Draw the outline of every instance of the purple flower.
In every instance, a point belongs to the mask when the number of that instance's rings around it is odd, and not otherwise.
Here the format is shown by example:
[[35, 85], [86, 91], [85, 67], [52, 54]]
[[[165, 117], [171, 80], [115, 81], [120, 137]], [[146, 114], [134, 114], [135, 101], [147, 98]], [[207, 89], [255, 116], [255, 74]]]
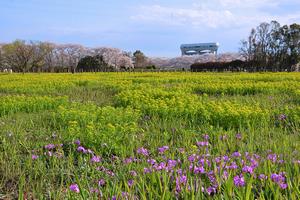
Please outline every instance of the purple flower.
[[104, 172], [106, 173], [106, 174], [110, 176], [115, 176], [114, 172], [109, 170], [108, 170]]
[[217, 184], [216, 181], [216, 177], [213, 171], [211, 171], [207, 173], [207, 175], [209, 179], [212, 184]]
[[69, 188], [70, 190], [76, 193], [79, 193], [80, 192], [79, 188], [77, 184], [71, 184]]
[[271, 178], [273, 182], [277, 182], [281, 179], [279, 179], [280, 176], [276, 174], [271, 174]]
[[287, 119], [287, 116], [285, 114], [281, 114], [278, 116], [278, 120], [282, 121]]
[[269, 154], [267, 157], [267, 159], [274, 163], [275, 163], [277, 159], [277, 155], [275, 154]]
[[80, 144], [80, 140], [75, 140], [74, 143], [75, 144], [79, 146]]
[[107, 182], [103, 179], [100, 179], [98, 182], [99, 187], [100, 186], [104, 186], [106, 183]]
[[99, 193], [99, 190], [95, 188], [90, 188], [90, 193]]
[[233, 161], [233, 163], [232, 161], [230, 165], [225, 167], [227, 169], [237, 169], [238, 167], [236, 163], [236, 162]]
[[148, 156], [149, 154], [148, 150], [142, 147], [138, 149], [137, 148], [137, 153], [145, 156]]
[[49, 145], [45, 145], [45, 149], [46, 149], [50, 150], [55, 148], [55, 145], [53, 144], [47, 144]]
[[177, 163], [181, 164], [183, 162], [179, 159], [177, 159]]
[[252, 169], [253, 168], [259, 167], [258, 166], [258, 161], [257, 161], [254, 159], [250, 159]]
[[196, 159], [196, 155], [194, 154], [190, 155], [188, 158], [189, 162], [194, 162]]
[[134, 182], [131, 178], [129, 181], [128, 179], [128, 183], [127, 181], [129, 187], [131, 187], [134, 183]]
[[241, 157], [241, 153], [237, 152], [235, 152], [231, 155], [234, 157]]
[[77, 148], [77, 150], [78, 152], [87, 153], [87, 151], [84, 147], [80, 146]]
[[200, 141], [196, 143], [198, 147], [208, 146], [209, 144], [209, 142], [207, 141]]
[[244, 166], [242, 169], [242, 171], [246, 173], [253, 174], [254, 169], [250, 166]]
[[182, 174], [179, 178], [180, 183], [184, 184], [185, 185], [187, 181], [187, 176], [183, 175]]
[[221, 158], [225, 161], [223, 162], [227, 162], [231, 159], [226, 155]]
[[129, 200], [129, 193], [127, 192], [122, 192], [121, 194], [123, 198], [127, 200], [128, 198]]
[[116, 174], [112, 173], [114, 172], [102, 166], [99, 167], [97, 167], [96, 170], [104, 172], [108, 175], [113, 176]]
[[164, 147], [159, 147], [158, 150], [160, 154], [162, 154], [169, 149], [169, 146], [162, 146]]
[[222, 174], [223, 179], [227, 180], [229, 175], [227, 171], [225, 171], [227, 170], [223, 171], [223, 176]]
[[137, 172], [133, 170], [132, 170], [128, 173], [130, 173], [130, 175], [135, 177], [136, 175], [137, 177]]
[[278, 173], [280, 174], [273, 173], [275, 174], [271, 174], [271, 180], [274, 182], [279, 184], [285, 182], [285, 178], [284, 173]]
[[244, 187], [245, 186], [245, 182], [244, 177], [241, 173], [241, 175], [238, 176], [238, 175], [234, 177], [234, 183], [236, 187]]
[[100, 156], [93, 156], [90, 161], [92, 163], [97, 163], [101, 162], [101, 160]]
[[152, 159], [148, 159], [147, 161], [149, 164], [154, 165], [156, 162], [156, 160]]
[[285, 183], [280, 183], [279, 185], [281, 189], [285, 189], [289, 186]]
[[176, 191], [179, 192], [181, 191], [181, 185], [186, 185], [187, 179], [188, 178], [184, 175], [180, 175], [180, 176], [176, 178]]
[[249, 152], [245, 152], [245, 157], [249, 160], [251, 157]]
[[222, 157], [217, 157], [214, 159], [216, 163], [220, 163], [222, 159], [220, 158]]
[[207, 141], [209, 140], [209, 135], [208, 134], [204, 134], [203, 136], [202, 134], [203, 139]]
[[204, 167], [200, 166], [200, 167], [195, 166], [194, 169], [194, 173], [197, 174], [204, 174], [205, 172], [205, 171]]
[[242, 137], [241, 133], [237, 133], [236, 135], [236, 139], [241, 140], [242, 138]]
[[151, 173], [151, 169], [147, 168], [144, 168], [143, 172], [144, 170], [144, 174], [146, 174]]
[[246, 163], [246, 161], [242, 159], [240, 161], [242, 165], [245, 165]]
[[286, 162], [283, 160], [278, 160], [279, 165], [280, 164], [284, 164]]
[[300, 160], [294, 160], [293, 163], [296, 164], [300, 164]]
[[169, 168], [173, 168], [177, 165], [177, 161], [176, 160], [172, 160], [170, 158], [167, 162], [167, 164]]
[[177, 169], [176, 172], [177, 174], [182, 175], [183, 174], [183, 170], [181, 169]]
[[128, 164], [133, 162], [133, 159], [131, 158], [125, 158], [123, 161], [124, 164]]
[[178, 149], [180, 153], [184, 153], [185, 151], [185, 149], [184, 148], [180, 148]]
[[206, 190], [206, 191], [208, 195], [212, 195], [216, 193], [216, 188], [214, 187], [208, 187]]
[[156, 171], [160, 171], [166, 168], [166, 163], [165, 162], [161, 162], [161, 163], [153, 165], [153, 167]]
[[207, 159], [202, 159], [197, 163], [201, 163], [202, 160], [204, 160], [203, 164], [202, 165], [206, 164], [205, 163], [210, 167], [211, 167], [211, 162]]
[[253, 154], [253, 157], [258, 160], [259, 158], [260, 160], [260, 156], [256, 154]]
[[262, 181], [265, 180], [269, 179], [268, 178], [266, 175], [262, 174], [260, 174], [258, 178]]
[[192, 171], [193, 171], [194, 167], [195, 166], [191, 163], [189, 166], [189, 170]]
[[33, 161], [34, 160], [38, 159], [38, 156], [33, 154], [31, 157]]

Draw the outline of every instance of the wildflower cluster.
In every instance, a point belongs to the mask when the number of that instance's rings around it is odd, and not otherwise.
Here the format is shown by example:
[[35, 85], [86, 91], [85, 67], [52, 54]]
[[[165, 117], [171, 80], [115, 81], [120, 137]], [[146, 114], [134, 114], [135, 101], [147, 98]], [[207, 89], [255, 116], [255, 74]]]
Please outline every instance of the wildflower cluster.
[[[276, 162], [278, 155], [273, 153], [262, 156], [248, 152], [242, 153], [237, 151], [229, 154], [218, 156], [213, 156], [208, 153], [203, 152], [203, 147], [209, 148], [208, 144], [209, 140], [209, 136], [204, 136], [204, 141], [196, 143], [198, 150], [192, 154], [182, 150], [185, 148], [178, 148], [175, 150], [181, 153], [176, 157], [170, 156], [170, 146], [164, 146], [158, 147], [156, 152], [150, 152], [146, 147], [141, 147], [136, 150], [135, 157], [121, 158], [114, 156], [109, 160], [102, 161], [102, 158], [89, 149], [84, 147], [78, 139], [74, 143], [75, 150], [80, 156], [89, 156], [89, 163], [92, 168], [102, 174], [98, 179], [93, 181], [95, 185], [88, 188], [80, 188], [91, 193], [104, 195], [105, 188], [112, 184], [118, 184], [125, 181], [128, 188], [123, 190], [120, 196], [124, 196], [136, 195], [134, 187], [138, 187], [139, 181], [144, 181], [151, 177], [158, 177], [161, 184], [170, 189], [175, 197], [179, 197], [185, 193], [201, 193], [204, 195], [212, 196], [221, 192], [220, 188], [232, 182], [236, 189], [246, 187], [247, 184], [252, 184], [253, 189], [266, 186], [266, 181], [270, 180], [283, 190], [288, 188], [286, 172], [274, 172], [268, 175], [259, 173], [270, 160], [273, 166], [279, 169], [280, 163]], [[108, 163], [112, 163], [112, 167], [116, 168], [119, 159], [123, 160], [119, 170], [123, 171], [129, 169], [126, 176], [121, 181], [119, 172], [105, 167]], [[61, 144], [50, 144], [43, 146], [47, 151], [55, 153], [55, 149], [64, 146]], [[69, 190], [74, 193], [79, 193], [80, 189], [78, 183], [74, 182], [69, 185]], [[40, 156], [32, 154], [32, 159], [35, 160]], [[254, 180], [255, 184], [250, 182], [250, 178]], [[115, 175], [118, 178], [116, 183]]]

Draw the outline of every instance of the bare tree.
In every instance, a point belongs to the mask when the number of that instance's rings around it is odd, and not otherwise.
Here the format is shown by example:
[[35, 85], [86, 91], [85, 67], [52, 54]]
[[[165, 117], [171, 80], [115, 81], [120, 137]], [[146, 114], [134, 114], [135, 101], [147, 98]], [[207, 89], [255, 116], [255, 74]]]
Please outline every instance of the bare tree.
[[57, 45], [53, 43], [45, 42], [45, 45], [48, 50], [47, 53], [44, 58], [44, 67], [43, 65], [44, 70], [48, 71], [49, 72], [54, 72], [54, 69], [56, 65], [56, 61], [55, 52]]
[[46, 56], [50, 54], [52, 52], [52, 48], [51, 44], [44, 42], [31, 42], [31, 44], [30, 44], [33, 50], [33, 56], [31, 62], [33, 72], [34, 71], [40, 72], [43, 66], [45, 66], [46, 60]]
[[241, 42], [241, 46], [239, 50], [241, 54], [244, 58], [247, 61], [252, 60], [254, 56], [254, 48], [256, 37], [256, 30], [254, 29], [252, 29], [250, 34], [247, 40], [242, 40]]
[[66, 44], [64, 50], [65, 51], [67, 58], [67, 66], [72, 73], [74, 73], [76, 69], [76, 67], [79, 61], [84, 55], [84, 50], [85, 48], [83, 46], [75, 44]]
[[257, 33], [257, 44], [256, 42], [257, 48], [256, 46], [257, 50], [256, 56], [258, 57], [257, 59], [261, 65], [261, 69], [266, 70], [267, 65], [268, 61], [268, 50], [269, 44], [270, 30], [270, 25], [271, 24], [263, 22], [265, 23], [262, 23], [258, 26], [256, 31]]
[[65, 51], [66, 46], [64, 45], [56, 45], [53, 51], [54, 64], [55, 68], [62, 70], [64, 70], [64, 67], [67, 66], [67, 55]]
[[269, 23], [261, 23], [257, 28], [252, 30], [248, 41], [242, 41], [242, 46], [239, 50], [248, 62], [248, 67], [254, 66], [255, 70], [264, 71], [291, 71], [291, 67], [296, 64], [300, 61], [300, 25], [296, 24], [280, 26], [280, 24], [276, 21], [272, 21]]
[[34, 55], [34, 51], [31, 45], [28, 44], [24, 41], [20, 40], [16, 40], [16, 41], [10, 44], [7, 44], [3, 46], [5, 61], [14, 71], [21, 71], [24, 73], [28, 71], [31, 67], [30, 62], [32, 59]]

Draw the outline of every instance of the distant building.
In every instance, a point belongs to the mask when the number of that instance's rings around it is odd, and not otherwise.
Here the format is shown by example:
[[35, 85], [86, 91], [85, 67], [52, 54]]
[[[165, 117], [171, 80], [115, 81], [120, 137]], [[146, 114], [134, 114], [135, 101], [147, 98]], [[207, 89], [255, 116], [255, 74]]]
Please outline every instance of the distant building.
[[196, 43], [194, 44], [182, 44], [180, 47], [183, 56], [184, 55], [201, 55], [207, 53], [217, 54], [218, 49], [219, 47], [219, 43]]

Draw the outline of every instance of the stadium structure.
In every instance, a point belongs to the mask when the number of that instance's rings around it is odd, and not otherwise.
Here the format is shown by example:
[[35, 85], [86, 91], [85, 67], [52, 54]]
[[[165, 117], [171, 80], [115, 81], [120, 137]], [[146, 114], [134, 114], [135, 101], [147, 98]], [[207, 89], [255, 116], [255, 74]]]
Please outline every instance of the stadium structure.
[[219, 45], [219, 43], [215, 42], [211, 42], [213, 43], [204, 43], [186, 44], [182, 44], [180, 47], [182, 54], [182, 56], [187, 55], [200, 55], [208, 53], [211, 53], [216, 55], [218, 51]]

